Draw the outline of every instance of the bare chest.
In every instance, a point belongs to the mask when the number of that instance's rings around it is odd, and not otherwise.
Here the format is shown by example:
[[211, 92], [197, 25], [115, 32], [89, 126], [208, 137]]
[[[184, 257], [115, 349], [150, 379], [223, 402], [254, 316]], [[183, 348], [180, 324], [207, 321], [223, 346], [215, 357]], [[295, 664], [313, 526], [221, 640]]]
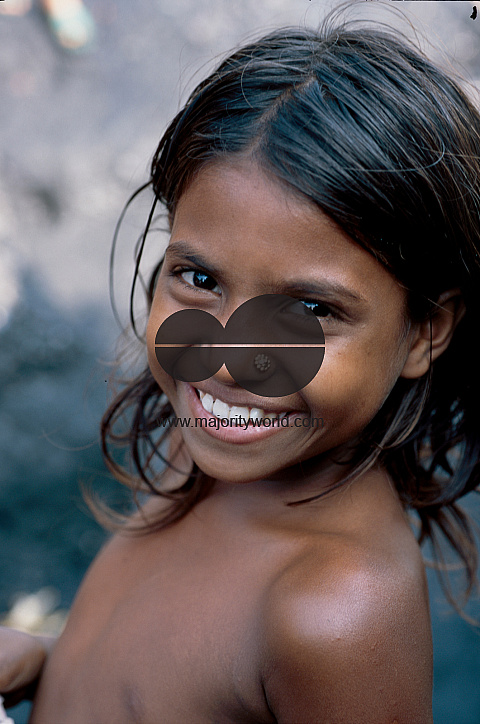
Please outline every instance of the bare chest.
[[104, 574], [116, 580], [114, 594], [109, 596], [107, 586], [95, 585], [85, 599], [81, 594], [69, 624], [46, 671], [32, 721], [109, 723], [114, 720], [148, 723], [197, 721], [266, 722], [273, 721], [264, 698], [261, 679], [262, 641], [262, 600], [276, 569], [272, 564], [272, 548], [266, 543], [255, 551], [249, 546], [229, 546], [208, 537], [175, 539], [173, 535], [165, 535], [161, 546], [157, 537], [150, 544], [133, 545], [130, 559], [124, 562], [112, 560]]

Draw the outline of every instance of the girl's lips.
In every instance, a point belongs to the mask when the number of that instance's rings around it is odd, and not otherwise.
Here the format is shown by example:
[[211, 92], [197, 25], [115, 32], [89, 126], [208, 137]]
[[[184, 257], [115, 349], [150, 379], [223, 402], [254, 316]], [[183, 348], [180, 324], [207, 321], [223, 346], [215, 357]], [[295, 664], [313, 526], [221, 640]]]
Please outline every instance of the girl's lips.
[[239, 399], [235, 399], [236, 395], [233, 396], [227, 392], [217, 390], [211, 386], [208, 386], [205, 390], [201, 384], [201, 386], [196, 385], [194, 388], [198, 393], [209, 394], [215, 399], [219, 399], [230, 406], [244, 407], [261, 409], [266, 413], [273, 413], [279, 416], [286, 413], [301, 412], [301, 410], [293, 409], [287, 409], [284, 407], [279, 408], [277, 404], [273, 404], [269, 403], [265, 406], [264, 401], [268, 398], [251, 400], [244, 397]]
[[[189, 384], [185, 382], [182, 385], [186, 391], [186, 396], [188, 405], [192, 413], [191, 426], [196, 427], [217, 439], [226, 442], [240, 444], [245, 444], [266, 438], [279, 433], [285, 428], [291, 427], [290, 420], [295, 417], [301, 416], [301, 413], [291, 413], [284, 418], [288, 423], [283, 427], [277, 423], [269, 425], [261, 424], [257, 427], [249, 423], [246, 429], [244, 424], [237, 426], [229, 421], [228, 425], [222, 426], [222, 420], [204, 409], [198, 396], [196, 389]], [[200, 419], [206, 420], [201, 424]], [[211, 421], [214, 420], [215, 424]]]

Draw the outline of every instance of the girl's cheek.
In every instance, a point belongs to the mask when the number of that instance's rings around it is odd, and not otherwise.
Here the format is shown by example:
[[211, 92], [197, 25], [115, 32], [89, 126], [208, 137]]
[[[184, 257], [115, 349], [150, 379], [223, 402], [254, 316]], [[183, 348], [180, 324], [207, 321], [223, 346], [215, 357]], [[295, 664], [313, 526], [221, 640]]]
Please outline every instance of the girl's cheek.
[[368, 417], [371, 412], [372, 417], [380, 408], [394, 385], [397, 377], [392, 368], [391, 360], [377, 360], [367, 353], [349, 354], [345, 352], [336, 354], [326, 346], [325, 359], [318, 373], [312, 382], [305, 387], [302, 394], [311, 409], [327, 413], [328, 409], [332, 415], [352, 415], [359, 413]]
[[148, 366], [155, 381], [161, 390], [167, 397], [172, 404], [175, 400], [176, 396], [176, 384], [174, 379], [169, 375], [165, 371], [158, 362], [154, 354], [156, 353], [148, 351], [147, 356]]
[[158, 330], [161, 324], [158, 313], [156, 313], [155, 307], [153, 306], [148, 320], [146, 333], [147, 351], [147, 359], [150, 370], [156, 381], [159, 382], [166, 374], [156, 358], [155, 349], [156, 351], [156, 338]]
[[146, 335], [147, 350], [149, 359], [149, 365], [150, 363], [150, 354], [151, 350], [154, 350], [155, 345], [155, 341], [156, 331], [155, 324], [152, 313], [151, 311], [147, 324]]

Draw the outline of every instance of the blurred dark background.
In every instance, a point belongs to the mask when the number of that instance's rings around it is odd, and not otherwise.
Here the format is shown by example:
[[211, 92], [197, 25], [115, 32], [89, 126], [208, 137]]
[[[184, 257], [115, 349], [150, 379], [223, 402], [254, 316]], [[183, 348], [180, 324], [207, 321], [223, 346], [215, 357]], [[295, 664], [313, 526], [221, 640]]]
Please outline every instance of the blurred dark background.
[[[182, 0], [86, 0], [98, 28], [94, 45], [83, 53], [64, 52], [53, 40], [38, 4], [22, 17], [0, 16], [0, 619], [16, 606], [20, 616], [40, 619], [69, 607], [86, 568], [106, 537], [83, 501], [80, 484], [87, 485], [117, 501], [119, 487], [103, 467], [98, 446], [98, 423], [106, 403], [109, 365], [119, 330], [112, 316], [108, 295], [108, 261], [114, 226], [126, 199], [145, 179], [148, 162], [165, 126], [190, 88], [211, 67], [213, 59], [254, 32], [289, 23], [315, 25], [329, 7], [338, 3], [303, 0]], [[430, 576], [435, 652], [434, 712], [436, 724], [480, 724], [480, 632], [450, 610], [435, 580]], [[451, 55], [473, 82], [480, 74], [480, 20], [471, 19], [473, 4], [465, 2], [400, 3], [401, 9], [416, 25], [433, 45]], [[120, 240], [115, 288], [120, 314], [125, 321], [134, 247], [146, 217], [146, 202], [139, 201], [129, 213]], [[363, 3], [362, 14], [371, 17], [383, 11], [378, 2]], [[164, 240], [160, 235], [149, 250], [152, 263], [159, 257]], [[27, 706], [11, 711], [18, 724], [27, 720]], [[402, 20], [386, 10], [387, 19], [411, 32]], [[480, 618], [479, 600], [470, 603], [469, 612]], [[62, 618], [53, 616], [49, 620], [54, 629]]]

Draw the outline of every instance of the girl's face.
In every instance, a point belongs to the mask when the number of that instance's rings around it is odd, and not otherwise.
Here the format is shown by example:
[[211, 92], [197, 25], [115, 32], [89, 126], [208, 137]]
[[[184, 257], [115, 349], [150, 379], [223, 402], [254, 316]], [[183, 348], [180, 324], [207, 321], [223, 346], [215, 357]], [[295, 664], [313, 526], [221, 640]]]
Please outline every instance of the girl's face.
[[[147, 330], [148, 359], [152, 374], [173, 405], [177, 418], [191, 418], [180, 430], [190, 456], [204, 472], [218, 479], [238, 483], [282, 477], [279, 472], [316, 456], [320, 470], [333, 472], [337, 462], [380, 408], [403, 370], [411, 344], [411, 333], [405, 334], [405, 291], [374, 257], [354, 242], [309, 200], [299, 196], [259, 169], [252, 161], [214, 162], [202, 169], [178, 201], [171, 237], [156, 288]], [[234, 310], [247, 300], [265, 294], [285, 294], [304, 302], [319, 318], [325, 334], [325, 358], [315, 378], [297, 393], [282, 397], [260, 397], [240, 387], [223, 366], [216, 375], [197, 383], [178, 382], [164, 371], [155, 357], [155, 337], [158, 329], [168, 316], [182, 309], [204, 309], [225, 325]], [[227, 415], [232, 406], [243, 408], [243, 418], [251, 408], [281, 414], [288, 411], [288, 426], [213, 427], [212, 414]], [[206, 408], [213, 397], [229, 406], [216, 404], [211, 413], [204, 409], [198, 393], [206, 393]]]

